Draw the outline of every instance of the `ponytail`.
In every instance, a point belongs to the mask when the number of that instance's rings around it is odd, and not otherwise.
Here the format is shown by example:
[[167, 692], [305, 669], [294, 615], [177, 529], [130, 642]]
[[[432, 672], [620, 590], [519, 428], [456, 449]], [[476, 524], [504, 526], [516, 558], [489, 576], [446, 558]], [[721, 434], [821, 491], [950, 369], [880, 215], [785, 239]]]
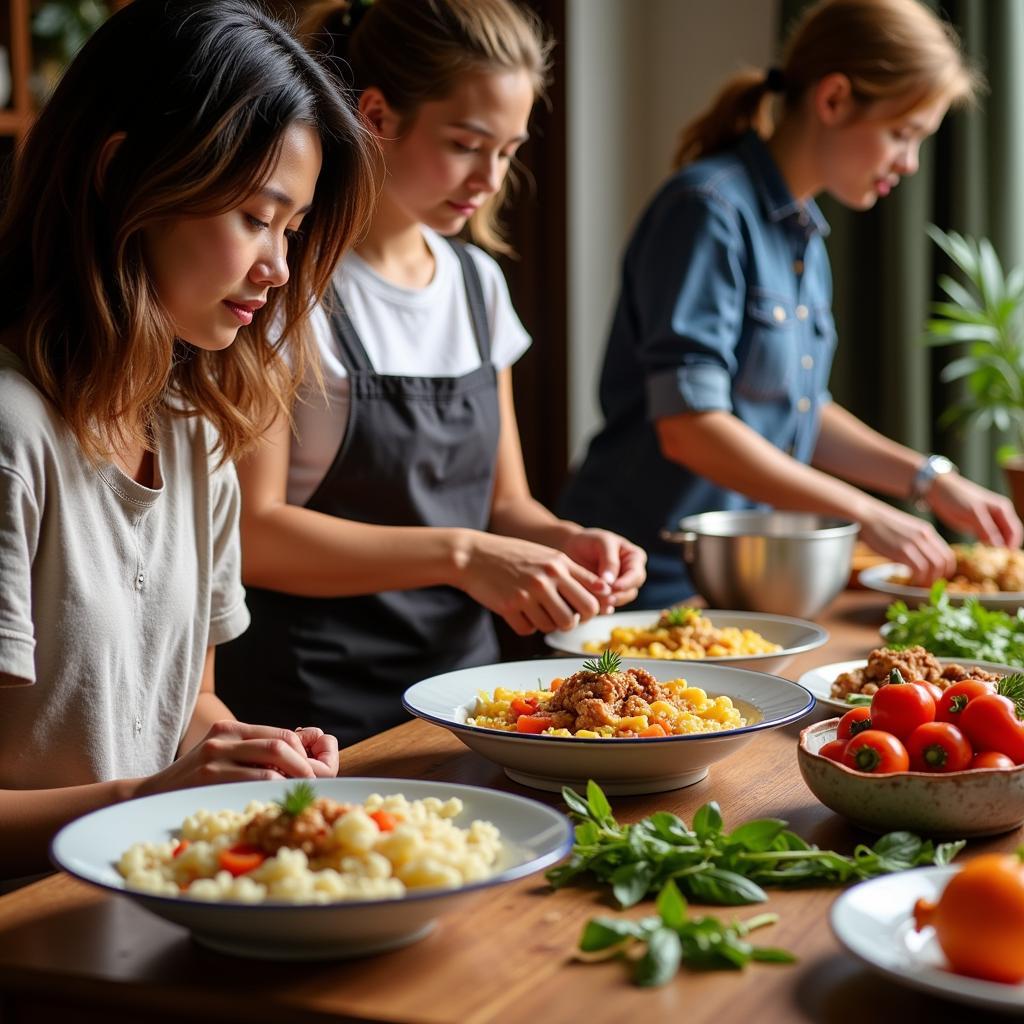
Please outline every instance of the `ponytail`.
[[752, 69], [737, 73], [726, 82], [708, 109], [683, 130], [673, 161], [674, 170], [696, 160], [731, 147], [742, 135], [753, 129], [766, 139], [772, 133], [774, 126], [772, 111], [771, 94], [774, 81], [772, 74]]
[[728, 81], [709, 109], [683, 130], [674, 161], [674, 168], [728, 148], [750, 129], [767, 139], [775, 129], [772, 94], [781, 92], [783, 111], [793, 111], [809, 88], [828, 74], [841, 73], [849, 79], [854, 97], [865, 106], [880, 100], [905, 96], [908, 110], [941, 99], [952, 105], [970, 102], [982, 86], [982, 76], [966, 59], [955, 31], [918, 0], [820, 0], [805, 10], [789, 36], [781, 67], [765, 73], [751, 70], [739, 73]]

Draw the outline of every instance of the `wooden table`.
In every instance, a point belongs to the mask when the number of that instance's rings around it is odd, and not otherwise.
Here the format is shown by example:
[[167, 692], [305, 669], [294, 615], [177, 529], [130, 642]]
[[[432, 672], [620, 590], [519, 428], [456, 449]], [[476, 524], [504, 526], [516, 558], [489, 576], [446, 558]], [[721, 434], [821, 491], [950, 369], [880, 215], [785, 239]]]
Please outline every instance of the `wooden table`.
[[[214, 954], [193, 943], [183, 930], [115, 897], [58, 874], [0, 899], [0, 1024], [43, 1021], [247, 1021], [391, 1021], [415, 1024], [479, 1024], [483, 1022], [642, 1021], [731, 1022], [742, 1021], [900, 1022], [1006, 1019], [918, 994], [872, 974], [842, 952], [826, 924], [835, 889], [771, 892], [767, 908], [780, 914], [778, 925], [758, 933], [757, 941], [787, 948], [799, 956], [796, 966], [754, 965], [743, 972], [685, 973], [661, 989], [645, 990], [630, 986], [622, 963], [580, 964], [572, 956], [585, 919], [612, 911], [596, 890], [571, 888], [551, 893], [541, 875], [493, 890], [465, 908], [447, 916], [426, 939], [405, 949], [358, 961], [305, 965], [252, 962]], [[857, 841], [871, 840], [817, 803], [797, 772], [795, 739], [801, 724], [761, 735], [691, 788], [653, 796], [615, 798], [612, 805], [621, 820], [634, 820], [657, 809], [673, 810], [687, 820], [707, 799], [718, 799], [729, 827], [754, 817], [778, 816], [818, 846], [849, 852]], [[558, 804], [558, 797], [519, 787], [444, 730], [416, 721], [368, 740], [344, 752], [343, 774], [452, 781], [501, 788]], [[785, 674], [794, 678], [813, 665], [863, 656], [875, 644], [887, 601], [880, 595], [848, 591], [821, 618], [832, 634], [828, 646], [790, 662]], [[967, 852], [1013, 849], [1021, 840], [1018, 833], [971, 843]], [[715, 908], [716, 917], [749, 916], [753, 908]]]

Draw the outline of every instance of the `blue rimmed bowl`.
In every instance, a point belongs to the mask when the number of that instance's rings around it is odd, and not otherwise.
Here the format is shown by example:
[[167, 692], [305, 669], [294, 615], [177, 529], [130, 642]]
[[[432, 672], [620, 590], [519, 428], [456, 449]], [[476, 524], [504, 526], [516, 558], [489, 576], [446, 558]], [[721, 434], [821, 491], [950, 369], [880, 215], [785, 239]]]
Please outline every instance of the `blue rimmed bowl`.
[[468, 724], [467, 719], [475, 714], [478, 691], [491, 693], [499, 687], [515, 690], [545, 689], [553, 678], [566, 677], [581, 669], [581, 658], [514, 662], [457, 670], [424, 680], [408, 688], [402, 702], [411, 714], [452, 731], [466, 746], [501, 766], [510, 778], [526, 786], [554, 792], [567, 785], [583, 792], [588, 778], [596, 781], [611, 795], [662, 792], [695, 784], [707, 776], [710, 765], [732, 754], [760, 733], [796, 721], [811, 711], [815, 698], [804, 687], [785, 679], [755, 671], [690, 662], [683, 663], [660, 660], [623, 660], [623, 668], [642, 667], [662, 683], [680, 678], [714, 696], [728, 695], [749, 724], [732, 730], [660, 738], [612, 739], [569, 738], [498, 731]]
[[572, 826], [565, 816], [542, 803], [513, 794], [468, 785], [387, 778], [310, 779], [318, 795], [342, 802], [361, 802], [375, 792], [385, 796], [400, 793], [411, 801], [434, 797], [444, 801], [456, 796], [465, 806], [453, 823], [464, 828], [477, 819], [489, 821], [500, 831], [502, 848], [494, 875], [458, 888], [415, 889], [400, 897], [341, 901], [324, 904], [301, 904], [273, 901], [251, 904], [158, 896], [128, 889], [116, 866], [123, 852], [138, 841], [166, 842], [175, 836], [185, 818], [200, 809], [242, 811], [252, 801], [268, 802], [280, 799], [287, 787], [286, 781], [224, 784], [163, 793], [103, 808], [74, 821], [59, 831], [51, 846], [51, 860], [60, 868], [86, 882], [128, 898], [158, 916], [189, 929], [199, 943], [232, 955], [281, 960], [319, 960], [360, 956], [403, 946], [429, 934], [440, 915], [486, 889], [536, 873], [566, 856], [572, 844]]

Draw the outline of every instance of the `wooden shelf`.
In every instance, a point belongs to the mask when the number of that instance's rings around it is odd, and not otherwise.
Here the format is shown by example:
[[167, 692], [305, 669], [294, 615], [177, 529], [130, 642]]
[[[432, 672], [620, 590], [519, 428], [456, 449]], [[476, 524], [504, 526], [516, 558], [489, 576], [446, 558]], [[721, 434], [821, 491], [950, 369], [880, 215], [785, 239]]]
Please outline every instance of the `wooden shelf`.
[[25, 132], [31, 122], [31, 115], [21, 113], [13, 110], [0, 110], [0, 136], [19, 136]]

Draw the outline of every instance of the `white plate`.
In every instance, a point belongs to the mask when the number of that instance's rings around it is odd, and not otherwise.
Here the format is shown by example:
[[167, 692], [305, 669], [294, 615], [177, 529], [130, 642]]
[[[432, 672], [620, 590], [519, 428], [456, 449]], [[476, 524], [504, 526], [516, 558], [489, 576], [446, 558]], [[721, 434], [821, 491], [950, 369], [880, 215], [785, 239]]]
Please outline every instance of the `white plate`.
[[[883, 563], [863, 569], [859, 575], [859, 581], [865, 588], [902, 598], [907, 601], [917, 600], [926, 604], [929, 600], [930, 588], [913, 586], [891, 582], [891, 576], [908, 573], [907, 567], [897, 563]], [[961, 604], [968, 597], [976, 597], [982, 606], [1012, 612], [1024, 604], [1024, 592], [972, 593], [955, 592], [946, 590], [951, 604]]]
[[[842, 674], [866, 666], [868, 659], [859, 659], [821, 666], [807, 671], [799, 678], [799, 683], [813, 694], [818, 704], [834, 708], [842, 712], [848, 711], [853, 706], [846, 701], [836, 699], [831, 696], [831, 684]], [[971, 659], [950, 657], [940, 657], [936, 659], [942, 666], [959, 665], [966, 668], [977, 667], [995, 673], [1006, 675], [1013, 674], [1021, 670], [1007, 665]]]
[[971, 978], [952, 973], [946, 966], [945, 958], [930, 926], [919, 933], [913, 928], [913, 908], [917, 898], [936, 899], [958, 867], [952, 865], [921, 868], [875, 878], [849, 888], [834, 901], [830, 916], [831, 927], [838, 941], [858, 959], [901, 984], [960, 1002], [1002, 1011], [1024, 1012], [1024, 984], [1011, 985]]
[[455, 823], [465, 828], [474, 818], [492, 822], [501, 832], [503, 850], [495, 875], [458, 889], [413, 890], [405, 897], [306, 905], [272, 902], [249, 905], [154, 896], [127, 889], [115, 865], [126, 848], [139, 841], [166, 841], [176, 834], [184, 818], [201, 808], [243, 810], [251, 800], [269, 801], [279, 799], [287, 787], [286, 781], [224, 784], [164, 793], [103, 808], [74, 821], [59, 831], [51, 846], [51, 858], [57, 866], [80, 879], [128, 897], [155, 914], [190, 929], [197, 941], [220, 951], [243, 956], [277, 959], [329, 959], [362, 955], [402, 946], [427, 935], [439, 916], [476, 892], [534, 873], [562, 858], [572, 846], [572, 826], [564, 815], [536, 801], [505, 792], [449, 783], [377, 778], [311, 779], [318, 794], [341, 801], [362, 802], [368, 795], [401, 793], [411, 800], [434, 796], [442, 800], [457, 796], [465, 806]]
[[[679, 665], [698, 663], [727, 665], [774, 673], [780, 671], [794, 656], [820, 647], [828, 640], [828, 632], [817, 624], [802, 619], [765, 613], [698, 609], [717, 628], [752, 629], [783, 649], [777, 652], [752, 655], [746, 654], [696, 659], [660, 659]], [[653, 610], [641, 611], [622, 611], [596, 617], [568, 631], [556, 631], [545, 636], [545, 642], [556, 651], [593, 657], [584, 647], [587, 642], [604, 642], [609, 639], [613, 628], [649, 628], [657, 622], [660, 612]]]
[[419, 682], [406, 691], [402, 702], [410, 713], [454, 732], [466, 745], [502, 767], [512, 780], [543, 790], [558, 791], [565, 784], [582, 791], [591, 777], [612, 795], [662, 792], [693, 784], [707, 776], [709, 765], [731, 754], [761, 731], [776, 728], [801, 718], [813, 708], [814, 699], [801, 685], [764, 673], [696, 662], [626, 659], [622, 667], [643, 667], [661, 682], [682, 677], [713, 695], [728, 695], [751, 725], [721, 732], [655, 738], [592, 739], [520, 734], [467, 725], [466, 718], [474, 713], [478, 691], [493, 692], [495, 688], [530, 689], [547, 686], [554, 677], [567, 677], [581, 668], [581, 658], [522, 661], [457, 670]]

